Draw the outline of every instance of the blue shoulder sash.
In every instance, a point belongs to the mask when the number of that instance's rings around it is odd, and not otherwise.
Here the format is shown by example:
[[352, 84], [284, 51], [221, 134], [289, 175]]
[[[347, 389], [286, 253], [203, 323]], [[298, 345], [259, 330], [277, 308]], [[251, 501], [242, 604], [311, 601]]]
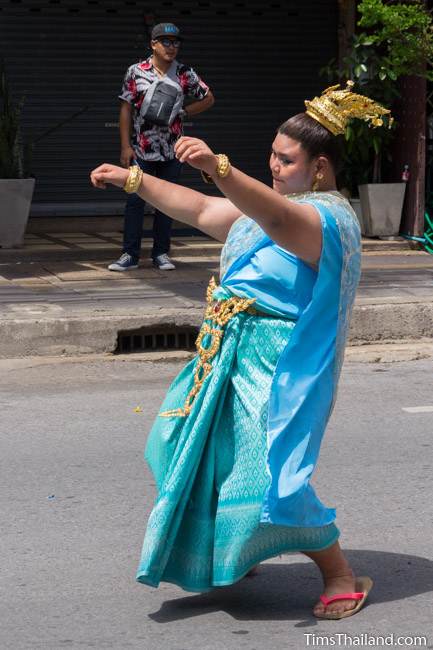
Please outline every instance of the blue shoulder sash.
[[[317, 463], [322, 438], [334, 403], [354, 298], [360, 275], [360, 234], [358, 222], [347, 201], [332, 193], [315, 193], [297, 200], [313, 204], [319, 212], [322, 225], [322, 250], [317, 275], [295, 256], [283, 253], [263, 232], [251, 247], [231, 264], [222, 277], [221, 285], [233, 294], [257, 298], [257, 304], [266, 310], [298, 319], [292, 337], [280, 357], [275, 370], [270, 395], [268, 418], [268, 450], [267, 465], [270, 481], [263, 503], [261, 522], [293, 526], [321, 526], [331, 523], [335, 518], [335, 510], [324, 506], [316, 495], [309, 481]], [[288, 275], [310, 287], [303, 291], [286, 286]], [[267, 295], [260, 288], [264, 286], [273, 288]], [[266, 277], [270, 267], [272, 278]]]

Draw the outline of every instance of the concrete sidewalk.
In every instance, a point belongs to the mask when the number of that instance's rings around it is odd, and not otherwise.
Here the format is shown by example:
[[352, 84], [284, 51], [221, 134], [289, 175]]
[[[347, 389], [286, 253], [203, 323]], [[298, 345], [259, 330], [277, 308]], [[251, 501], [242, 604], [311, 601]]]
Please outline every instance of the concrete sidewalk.
[[[220, 244], [205, 237], [174, 237], [171, 254], [176, 263], [176, 272], [162, 272], [152, 268], [149, 260], [150, 242], [143, 240], [143, 260], [138, 270], [125, 273], [114, 273], [107, 270], [107, 264], [118, 257], [122, 235], [118, 232], [101, 233], [76, 233], [32, 234], [27, 236], [24, 248], [15, 250], [0, 250], [0, 358], [36, 355], [75, 354], [116, 351], [118, 343], [118, 333], [150, 328], [155, 332], [199, 327], [203, 313], [205, 291], [210, 275], [218, 276]], [[404, 243], [366, 240], [363, 244], [363, 272], [353, 317], [350, 338], [351, 344], [403, 339], [433, 338], [433, 256], [411, 249]]]

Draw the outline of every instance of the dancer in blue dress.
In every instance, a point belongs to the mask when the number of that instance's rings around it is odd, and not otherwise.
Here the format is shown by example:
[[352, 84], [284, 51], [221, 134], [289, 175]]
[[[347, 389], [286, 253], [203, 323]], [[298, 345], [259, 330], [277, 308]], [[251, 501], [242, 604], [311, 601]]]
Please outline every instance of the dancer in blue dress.
[[94, 186], [104, 188], [108, 182], [133, 192], [171, 217], [190, 224], [224, 243], [219, 284], [212, 278], [208, 288], [206, 313], [197, 342], [197, 355], [173, 381], [148, 438], [145, 455], [156, 480], [157, 497], [149, 519], [136, 580], [155, 587], [162, 581], [172, 582], [190, 591], [204, 591], [238, 581], [263, 560], [287, 552], [301, 552], [313, 559], [322, 573], [325, 589], [313, 611], [317, 617], [335, 619], [351, 615], [360, 609], [372, 584], [371, 579], [355, 577], [338, 543], [339, 531], [335, 524], [335, 510], [322, 504], [309, 483], [317, 462], [321, 441], [334, 403], [353, 303], [360, 273], [360, 235], [358, 222], [347, 200], [336, 190], [341, 135], [348, 121], [355, 117], [367, 120], [374, 126], [381, 126], [390, 112], [371, 100], [353, 93], [350, 82], [346, 88], [332, 87], [306, 104], [307, 110], [281, 125], [273, 142], [270, 160], [273, 189], [234, 168], [225, 154], [215, 155], [204, 141], [184, 136], [175, 147], [178, 159], [200, 170], [206, 182], [215, 182], [225, 198], [213, 197], [148, 176], [132, 166], [129, 171], [109, 164], [101, 165], [90, 174]]

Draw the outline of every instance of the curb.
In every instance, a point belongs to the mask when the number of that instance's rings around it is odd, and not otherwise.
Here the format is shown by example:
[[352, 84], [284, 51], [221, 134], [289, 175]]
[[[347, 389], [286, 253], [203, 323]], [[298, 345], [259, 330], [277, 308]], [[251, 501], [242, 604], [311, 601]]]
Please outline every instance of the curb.
[[42, 356], [64, 354], [68, 355], [96, 353], [113, 353], [116, 349], [118, 332], [143, 328], [173, 328], [199, 327], [203, 317], [203, 309], [176, 310], [166, 310], [162, 313], [150, 315], [144, 312], [131, 316], [124, 314], [94, 317], [90, 314], [65, 318], [66, 317], [28, 319], [18, 318], [11, 320], [0, 320], [0, 337], [2, 342], [0, 350], [0, 358], [7, 358], [33, 356]]
[[404, 303], [369, 304], [365, 305], [355, 304], [348, 340], [349, 344], [370, 343], [392, 340], [405, 339], [413, 340], [433, 337], [433, 302], [423, 302], [413, 301]]
[[[0, 349], [0, 358], [12, 358], [32, 356], [74, 355], [94, 353], [112, 353], [116, 350], [118, 333], [122, 331], [135, 330], [142, 328], [200, 328], [203, 316], [204, 307], [199, 309], [195, 308], [180, 310], [165, 309], [152, 314], [143, 310], [136, 312], [133, 317], [128, 314], [119, 314], [93, 317], [91, 313], [73, 317], [48, 317], [8, 319], [0, 320], [0, 335], [2, 343]], [[409, 302], [403, 303], [355, 305], [349, 337], [349, 345], [354, 345], [383, 342], [387, 341], [429, 339], [433, 337], [433, 302]]]

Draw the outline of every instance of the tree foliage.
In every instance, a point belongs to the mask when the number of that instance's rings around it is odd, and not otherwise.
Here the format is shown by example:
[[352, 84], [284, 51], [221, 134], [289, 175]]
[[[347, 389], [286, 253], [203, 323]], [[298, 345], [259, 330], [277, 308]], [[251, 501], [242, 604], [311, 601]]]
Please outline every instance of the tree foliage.
[[[348, 79], [352, 79], [356, 82], [355, 91], [368, 96], [391, 109], [395, 100], [399, 96], [398, 81], [403, 75], [417, 75], [433, 81], [433, 23], [432, 16], [421, 0], [402, 3], [383, 0], [362, 0], [357, 7], [360, 17], [358, 23], [359, 31], [353, 36], [346, 56], [339, 67], [335, 60], [331, 61], [324, 70], [329, 79], [344, 83]], [[339, 182], [356, 195], [357, 185], [368, 182], [380, 182], [383, 158], [389, 158], [389, 150], [395, 129], [381, 128], [373, 129], [363, 122], [352, 121], [348, 126], [346, 132], [346, 149], [344, 170]]]

